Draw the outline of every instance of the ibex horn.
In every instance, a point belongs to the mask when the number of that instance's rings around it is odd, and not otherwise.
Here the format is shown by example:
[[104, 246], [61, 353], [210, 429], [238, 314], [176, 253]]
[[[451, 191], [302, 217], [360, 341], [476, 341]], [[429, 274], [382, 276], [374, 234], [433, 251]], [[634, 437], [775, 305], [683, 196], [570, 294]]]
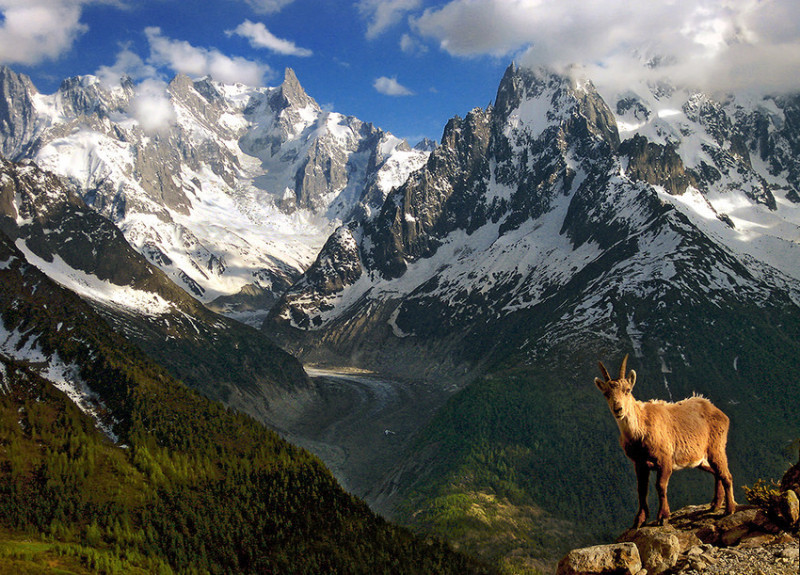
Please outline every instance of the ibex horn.
[[611, 379], [609, 374], [602, 362], [598, 362], [600, 370], [604, 377], [606, 381], [610, 381]]
[[628, 358], [628, 354], [626, 354], [623, 359], [621, 365], [619, 378], [623, 379], [625, 378], [626, 366]]

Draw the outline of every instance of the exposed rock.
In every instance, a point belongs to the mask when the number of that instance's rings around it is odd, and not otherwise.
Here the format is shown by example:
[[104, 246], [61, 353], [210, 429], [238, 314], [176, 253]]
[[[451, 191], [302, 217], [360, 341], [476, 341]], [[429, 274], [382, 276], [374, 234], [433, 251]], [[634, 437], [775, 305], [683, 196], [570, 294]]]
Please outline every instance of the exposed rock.
[[697, 185], [691, 175], [686, 172], [682, 161], [680, 157], [671, 145], [662, 145], [647, 141], [642, 135], [637, 135], [623, 143], [620, 148], [620, 154], [628, 157], [628, 165], [626, 171], [626, 175], [635, 181], [643, 181], [664, 187], [669, 193], [677, 195], [683, 194], [690, 185]]
[[34, 134], [35, 115], [33, 107], [33, 97], [37, 92], [30, 80], [27, 76], [15, 73], [3, 65], [0, 69], [0, 132], [6, 136], [0, 139], [0, 152], [4, 157], [13, 158], [21, 154], [22, 150]]
[[692, 532], [681, 532], [669, 525], [661, 527], [646, 527], [630, 530], [623, 535], [619, 541], [624, 542], [632, 542], [637, 546], [642, 562], [643, 567], [647, 570], [648, 574], [656, 574], [661, 573], [675, 565], [681, 553], [696, 547], [703, 542]]
[[[798, 533], [785, 532], [772, 520], [767, 512], [755, 505], [740, 506], [734, 514], [725, 516], [711, 510], [708, 505], [686, 507], [672, 514], [670, 524], [662, 526], [649, 525], [627, 531], [618, 539], [618, 544], [634, 544], [642, 565], [648, 575], [660, 574], [735, 573], [746, 575], [786, 575], [798, 573]], [[570, 552], [559, 565], [559, 573], [589, 572], [594, 573], [603, 571], [580, 571], [581, 565], [568, 558], [586, 557], [593, 558], [599, 556], [599, 551], [592, 551], [612, 546], [599, 546]], [[561, 571], [561, 565], [578, 565], [577, 571]]]
[[756, 518], [759, 513], [759, 509], [755, 507], [751, 507], [738, 510], [730, 516], [725, 517], [716, 524], [719, 532], [720, 542], [726, 546], [734, 546], [746, 535], [751, 532], [756, 523]]
[[559, 562], [556, 573], [562, 575], [627, 574], [634, 575], [640, 572], [642, 565], [637, 547], [632, 543], [620, 543], [609, 545], [602, 545], [573, 550]]
[[784, 474], [780, 485], [781, 491], [786, 491], [791, 490], [795, 491], [798, 496], [800, 496], [800, 460], [795, 464]]

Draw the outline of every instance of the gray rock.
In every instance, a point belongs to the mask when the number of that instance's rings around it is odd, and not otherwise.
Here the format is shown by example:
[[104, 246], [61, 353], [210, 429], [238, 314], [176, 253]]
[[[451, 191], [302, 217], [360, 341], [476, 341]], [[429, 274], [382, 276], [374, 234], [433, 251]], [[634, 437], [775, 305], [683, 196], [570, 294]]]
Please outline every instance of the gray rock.
[[636, 575], [641, 571], [642, 565], [637, 547], [632, 543], [619, 543], [617, 544], [596, 546], [573, 550], [560, 561], [556, 570], [557, 575], [578, 575], [625, 574]]
[[661, 573], [675, 565], [681, 553], [687, 548], [696, 546], [700, 541], [695, 539], [691, 543], [687, 538], [687, 544], [682, 544], [681, 538], [674, 528], [670, 526], [662, 527], [645, 527], [628, 532], [624, 538], [625, 540], [633, 543], [637, 546], [643, 566], [651, 575]]
[[800, 551], [797, 547], [791, 548], [792, 547], [781, 550], [777, 555], [778, 557], [786, 559], [796, 559], [800, 558]]

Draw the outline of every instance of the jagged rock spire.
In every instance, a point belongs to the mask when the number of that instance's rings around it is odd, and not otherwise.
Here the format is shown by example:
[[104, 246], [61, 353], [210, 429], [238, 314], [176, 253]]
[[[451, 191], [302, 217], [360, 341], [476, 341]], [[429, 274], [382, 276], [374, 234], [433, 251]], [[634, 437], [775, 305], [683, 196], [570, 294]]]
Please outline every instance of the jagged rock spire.
[[277, 111], [289, 107], [298, 108], [304, 108], [308, 106], [319, 108], [318, 104], [305, 91], [299, 81], [293, 69], [288, 67], [285, 69], [284, 80], [275, 94], [270, 100], [271, 107]]

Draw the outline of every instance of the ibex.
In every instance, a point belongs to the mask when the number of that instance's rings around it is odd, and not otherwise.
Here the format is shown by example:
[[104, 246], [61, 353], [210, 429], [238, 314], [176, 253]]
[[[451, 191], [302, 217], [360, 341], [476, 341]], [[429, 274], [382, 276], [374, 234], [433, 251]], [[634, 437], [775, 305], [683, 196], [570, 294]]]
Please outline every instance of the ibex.
[[714, 498], [712, 504], [714, 510], [721, 509], [724, 498], [726, 515], [735, 512], [732, 480], [725, 451], [729, 426], [729, 418], [707, 399], [696, 396], [674, 403], [655, 400], [644, 402], [638, 401], [631, 395], [636, 379], [636, 373], [632, 370], [626, 374], [627, 354], [623, 359], [618, 378], [612, 379], [603, 364], [598, 362], [604, 379], [595, 378], [595, 383], [604, 395], [620, 430], [620, 443], [625, 453], [634, 463], [637, 478], [639, 506], [633, 527], [638, 528], [645, 522], [649, 514], [647, 499], [650, 469], [655, 469], [657, 476], [656, 487], [659, 499], [658, 523], [663, 525], [669, 519], [670, 511], [667, 499], [668, 482], [673, 470], [697, 467], [714, 475], [716, 481]]

